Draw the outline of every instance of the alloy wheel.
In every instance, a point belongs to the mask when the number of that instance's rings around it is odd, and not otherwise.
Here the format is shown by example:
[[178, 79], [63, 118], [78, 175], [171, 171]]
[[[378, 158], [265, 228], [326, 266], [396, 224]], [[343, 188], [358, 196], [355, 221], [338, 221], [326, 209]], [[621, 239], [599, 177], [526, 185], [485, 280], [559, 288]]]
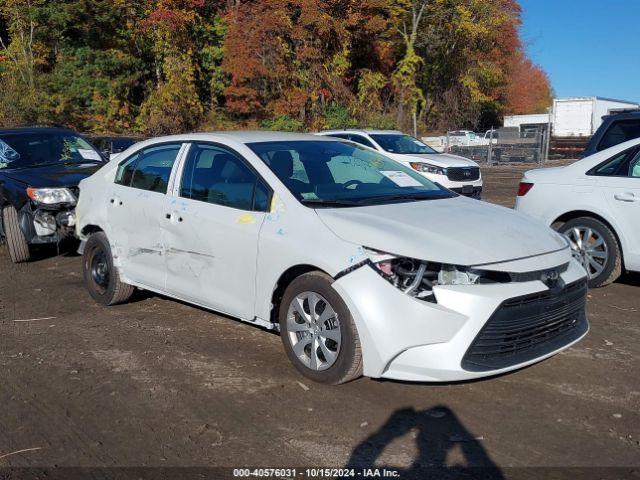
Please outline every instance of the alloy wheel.
[[321, 371], [328, 369], [335, 363], [339, 355], [342, 339], [341, 326], [336, 312], [329, 302], [321, 295], [315, 292], [305, 291], [295, 296], [289, 306], [287, 314], [287, 336], [295, 355], [304, 365], [312, 370]]
[[570, 243], [574, 257], [581, 263], [587, 272], [589, 279], [595, 278], [603, 272], [606, 267], [609, 257], [609, 253], [607, 244], [599, 232], [589, 227], [583, 226], [576, 226], [564, 232]]

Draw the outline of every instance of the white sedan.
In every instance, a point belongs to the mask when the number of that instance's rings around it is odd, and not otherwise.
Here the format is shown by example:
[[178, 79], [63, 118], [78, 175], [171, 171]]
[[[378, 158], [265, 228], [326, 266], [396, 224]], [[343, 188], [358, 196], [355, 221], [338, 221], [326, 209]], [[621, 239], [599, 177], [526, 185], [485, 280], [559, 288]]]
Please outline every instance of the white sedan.
[[186, 134], [137, 143], [81, 184], [77, 212], [86, 287], [96, 301], [107, 306], [128, 300], [136, 286], [227, 314], [256, 325], [279, 331], [288, 357], [301, 373], [318, 382], [341, 383], [363, 375], [418, 381], [449, 381], [478, 378], [517, 369], [553, 355], [579, 340], [589, 330], [585, 314], [586, 275], [562, 236], [511, 210], [465, 198], [427, 180], [418, 173], [370, 149], [330, 137], [266, 132]]
[[603, 286], [616, 280], [623, 270], [640, 271], [640, 139], [636, 139], [600, 152], [565, 167], [541, 169], [526, 172], [519, 188], [516, 209], [554, 227], [569, 239], [575, 255], [587, 271], [591, 287]]
[[477, 199], [481, 198], [483, 183], [479, 165], [472, 160], [456, 155], [438, 152], [418, 139], [394, 130], [328, 130], [317, 134], [349, 140], [374, 149], [415, 170], [427, 178], [457, 193]]

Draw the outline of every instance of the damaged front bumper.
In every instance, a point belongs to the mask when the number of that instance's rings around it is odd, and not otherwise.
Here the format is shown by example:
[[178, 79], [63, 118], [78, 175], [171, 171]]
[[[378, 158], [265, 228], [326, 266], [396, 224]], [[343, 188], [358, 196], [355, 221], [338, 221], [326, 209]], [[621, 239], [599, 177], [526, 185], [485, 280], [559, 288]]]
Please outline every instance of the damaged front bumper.
[[20, 226], [28, 244], [50, 244], [57, 243], [67, 238], [71, 238], [75, 236], [75, 229], [76, 219], [74, 207], [54, 206], [38, 206], [27, 202], [19, 212], [19, 218]]
[[[562, 258], [561, 263], [569, 262], [568, 268], [559, 275], [565, 287], [560, 290], [551, 289], [540, 280], [493, 284], [436, 286], [433, 291], [438, 302], [432, 303], [414, 298], [391, 285], [372, 268], [366, 265], [336, 280], [333, 285], [350, 309], [359, 333], [363, 354], [364, 374], [371, 377], [381, 377], [401, 380], [438, 382], [468, 380], [512, 371], [545, 359], [572, 345], [585, 335], [588, 329], [584, 304], [586, 300], [585, 272], [575, 260]], [[508, 329], [521, 328], [519, 322], [532, 319], [523, 332]], [[505, 315], [504, 309], [512, 304], [516, 306]], [[554, 254], [550, 258], [557, 259], [559, 254]], [[515, 267], [506, 262], [505, 267]]]

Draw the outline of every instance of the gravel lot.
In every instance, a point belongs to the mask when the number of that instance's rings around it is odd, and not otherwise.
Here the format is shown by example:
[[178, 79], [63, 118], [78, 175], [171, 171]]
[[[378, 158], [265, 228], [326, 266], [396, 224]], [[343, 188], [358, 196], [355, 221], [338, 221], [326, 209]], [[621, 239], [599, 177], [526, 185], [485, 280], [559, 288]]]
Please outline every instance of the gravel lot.
[[[614, 285], [590, 292], [588, 310], [592, 330], [580, 344], [547, 361], [509, 375], [476, 382], [452, 384], [413, 384], [364, 378], [340, 387], [315, 385], [298, 375], [286, 358], [278, 336], [234, 320], [155, 295], [141, 293], [129, 304], [108, 308], [97, 306], [83, 289], [80, 257], [43, 254], [29, 264], [13, 266], [4, 247], [0, 248], [0, 468], [0, 477], [20, 478], [27, 472], [6, 467], [53, 466], [110, 467], [135, 466], [166, 467], [387, 466], [419, 479], [422, 467], [448, 465], [460, 467], [448, 473], [464, 474], [468, 466], [494, 467], [493, 476], [539, 478], [541, 470], [512, 467], [627, 467], [615, 472], [615, 478], [639, 476], [640, 452], [640, 276], [627, 275]], [[485, 200], [512, 206], [522, 167], [485, 168]], [[91, 470], [90, 478], [110, 478], [114, 475]], [[599, 472], [596, 478], [610, 478]]]

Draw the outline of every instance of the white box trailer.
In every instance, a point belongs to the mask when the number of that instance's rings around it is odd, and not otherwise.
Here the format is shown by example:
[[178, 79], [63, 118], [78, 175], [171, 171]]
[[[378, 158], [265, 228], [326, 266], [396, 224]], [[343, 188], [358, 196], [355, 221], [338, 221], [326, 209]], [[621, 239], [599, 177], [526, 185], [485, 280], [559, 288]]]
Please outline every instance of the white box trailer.
[[503, 127], [507, 127], [516, 127], [520, 129], [522, 125], [548, 125], [550, 118], [550, 114], [545, 113], [543, 114], [536, 114], [514, 115], [508, 115], [504, 117]]
[[602, 117], [609, 114], [626, 110], [637, 109], [640, 107], [638, 103], [610, 99], [599, 97], [574, 97], [570, 98], [554, 99], [552, 116], [553, 134], [556, 137], [589, 137], [595, 132], [602, 122]]

